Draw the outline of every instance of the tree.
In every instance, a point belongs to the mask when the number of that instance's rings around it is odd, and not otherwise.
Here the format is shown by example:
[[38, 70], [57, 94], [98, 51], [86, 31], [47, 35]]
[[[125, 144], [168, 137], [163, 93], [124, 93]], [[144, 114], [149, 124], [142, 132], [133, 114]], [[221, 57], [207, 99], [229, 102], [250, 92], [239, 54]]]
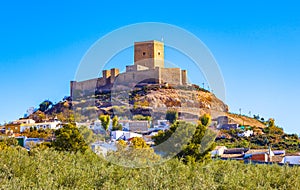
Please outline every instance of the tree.
[[83, 135], [84, 139], [85, 140], [87, 144], [89, 144], [93, 142], [94, 142], [95, 138], [95, 137], [92, 130], [91, 131], [88, 127], [84, 126], [80, 126], [79, 129], [80, 133]]
[[115, 128], [118, 126], [118, 117], [116, 116], [114, 116], [112, 120], [112, 127]]
[[211, 116], [209, 114], [205, 114], [199, 118], [200, 123], [203, 125], [208, 127], [210, 125], [211, 121]]
[[56, 150], [61, 151], [65, 151], [76, 152], [80, 151], [81, 152], [85, 152], [88, 148], [88, 146], [84, 139], [83, 135], [81, 134], [79, 130], [76, 126], [71, 124], [66, 124], [68, 125], [65, 125], [61, 128], [55, 131], [55, 136], [56, 138], [54, 142], [53, 141], [53, 146]]
[[153, 119], [149, 116], [145, 116], [138, 114], [139, 115], [134, 115], [133, 118], [133, 120], [145, 120], [149, 122]]
[[106, 130], [104, 131], [108, 131], [110, 122], [110, 116], [108, 115], [101, 115], [100, 114], [99, 119], [101, 122], [102, 127]]
[[176, 110], [168, 110], [166, 114], [166, 118], [172, 125], [178, 118], [178, 111]]
[[39, 106], [39, 110], [43, 112], [47, 111], [50, 107], [51, 106], [53, 106], [53, 103], [51, 101], [47, 100], [43, 101]]
[[[210, 115], [203, 115], [199, 120], [198, 125], [193, 125], [193, 124], [181, 121], [182, 122], [176, 122], [172, 125], [168, 131], [164, 132], [160, 132], [155, 136], [153, 138], [156, 145], [160, 145], [164, 142], [168, 140], [171, 136], [176, 135], [170, 142], [164, 143], [168, 150], [176, 149], [180, 143], [185, 142], [181, 140], [186, 138], [187, 143], [181, 147], [181, 149], [177, 155], [177, 157], [185, 162], [185, 163], [200, 162], [211, 159], [210, 152], [215, 148], [215, 142], [214, 142], [216, 135], [213, 131], [209, 130], [208, 127], [210, 123]], [[165, 150], [162, 144], [161, 151]]]
[[147, 145], [144, 139], [140, 137], [134, 137], [131, 141], [133, 148], [138, 149], [145, 148], [149, 148], [149, 145]]

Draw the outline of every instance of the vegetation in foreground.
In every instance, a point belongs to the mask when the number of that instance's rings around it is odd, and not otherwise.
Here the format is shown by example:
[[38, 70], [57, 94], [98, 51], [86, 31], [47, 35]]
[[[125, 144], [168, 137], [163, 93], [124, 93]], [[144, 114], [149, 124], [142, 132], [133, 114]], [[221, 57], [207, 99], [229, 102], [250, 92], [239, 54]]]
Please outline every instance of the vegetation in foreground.
[[203, 163], [185, 164], [177, 159], [172, 159], [162, 164], [147, 168], [140, 168], [132, 169], [112, 164], [106, 161], [102, 158], [89, 151], [73, 153], [46, 148], [44, 149], [40, 148], [33, 149], [30, 153], [20, 148], [8, 148], [1, 151], [0, 158], [1, 162], [0, 167], [0, 189], [274, 189], [300, 189], [300, 167], [294, 167], [271, 165], [248, 165], [235, 161], [214, 161], [204, 165]]

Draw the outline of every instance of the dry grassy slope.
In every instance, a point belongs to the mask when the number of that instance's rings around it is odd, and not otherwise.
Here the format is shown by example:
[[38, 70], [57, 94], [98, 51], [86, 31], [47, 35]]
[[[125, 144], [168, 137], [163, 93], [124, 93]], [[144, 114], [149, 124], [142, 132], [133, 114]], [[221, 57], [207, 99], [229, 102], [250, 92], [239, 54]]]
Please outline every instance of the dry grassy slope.
[[177, 106], [187, 108], [200, 108], [200, 114], [208, 113], [212, 115], [213, 118], [217, 118], [218, 116], [222, 116], [227, 115], [232, 123], [237, 123], [241, 125], [246, 125], [255, 126], [261, 128], [267, 127], [262, 123], [252, 118], [247, 117], [234, 114], [228, 113], [229, 109], [227, 105], [213, 94], [208, 92], [199, 91], [193, 90], [192, 91], [176, 89], [158, 89], [160, 90], [153, 91], [153, 90], [146, 95], [139, 98], [140, 101], [145, 101], [149, 102], [149, 106], [155, 108], [164, 107], [168, 107]]
[[237, 123], [241, 125], [246, 125], [255, 126], [261, 128], [265, 128], [266, 126], [264, 124], [257, 120], [253, 118], [251, 118], [244, 116], [228, 113], [227, 114], [227, 115], [231, 123]]
[[228, 112], [228, 106], [212, 94], [208, 92], [199, 91], [193, 90], [167, 89], [161, 89], [154, 91], [152, 90], [151, 92], [144, 96], [140, 98], [140, 101], [145, 101], [149, 102], [149, 106], [154, 108], [165, 107], [169, 107], [176, 106], [174, 107], [193, 108], [197, 108], [213, 110], [221, 112]]

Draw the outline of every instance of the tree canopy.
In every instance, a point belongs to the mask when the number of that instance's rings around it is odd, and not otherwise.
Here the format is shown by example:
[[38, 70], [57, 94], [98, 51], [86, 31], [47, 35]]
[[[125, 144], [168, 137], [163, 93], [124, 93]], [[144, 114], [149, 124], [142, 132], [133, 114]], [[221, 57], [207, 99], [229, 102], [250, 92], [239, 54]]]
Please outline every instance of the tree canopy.
[[53, 143], [53, 147], [57, 150], [62, 151], [79, 152], [77, 151], [84, 152], [88, 149], [88, 146], [83, 136], [80, 132], [78, 128], [74, 125], [70, 124], [66, 124], [68, 125], [65, 125], [61, 128], [55, 131], [55, 136], [56, 138], [54, 142]]
[[[182, 122], [175, 122], [170, 128], [170, 129], [164, 132], [160, 132], [155, 136], [153, 138], [156, 145], [160, 145], [163, 143], [166, 145], [160, 150], [164, 151], [168, 148], [168, 151], [173, 149], [176, 150], [176, 145], [182, 145], [181, 150], [177, 152], [177, 157], [185, 162], [202, 162], [210, 159], [210, 152], [214, 149], [215, 145], [214, 141], [216, 136], [215, 133], [208, 129], [210, 122], [210, 115], [204, 115], [199, 118], [199, 122], [198, 125], [193, 125], [193, 124], [181, 121]], [[166, 141], [170, 142], [164, 143]]]
[[166, 118], [172, 125], [178, 118], [178, 111], [176, 110], [171, 109], [170, 111], [169, 109], [166, 113]]

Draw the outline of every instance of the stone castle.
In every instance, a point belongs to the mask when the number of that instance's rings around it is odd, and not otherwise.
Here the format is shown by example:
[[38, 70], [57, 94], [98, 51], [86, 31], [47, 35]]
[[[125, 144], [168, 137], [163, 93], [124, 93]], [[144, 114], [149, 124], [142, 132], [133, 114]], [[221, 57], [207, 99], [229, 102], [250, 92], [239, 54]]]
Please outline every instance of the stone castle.
[[164, 44], [165, 43], [153, 40], [152, 41], [136, 42], [134, 44], [134, 65], [126, 66], [126, 72], [120, 73], [118, 68], [113, 68], [109, 70], [102, 70], [102, 77], [79, 82], [75, 81], [71, 81], [70, 85], [71, 97], [75, 91], [79, 91], [84, 92], [89, 91], [93, 92], [106, 89], [111, 89], [114, 83], [121, 84], [126, 84], [124, 85], [132, 84], [132, 86], [139, 84], [158, 84], [181, 85], [187, 85], [187, 71], [179, 68], [164, 68]]

